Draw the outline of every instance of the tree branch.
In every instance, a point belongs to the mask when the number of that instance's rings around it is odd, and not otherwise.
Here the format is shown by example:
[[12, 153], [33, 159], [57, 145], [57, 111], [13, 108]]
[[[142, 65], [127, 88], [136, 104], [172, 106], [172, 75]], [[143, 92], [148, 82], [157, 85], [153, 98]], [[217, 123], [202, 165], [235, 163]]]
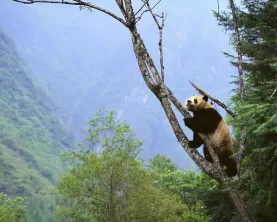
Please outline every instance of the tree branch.
[[154, 13], [153, 14], [153, 9], [162, 1], [160, 0], [151, 8], [149, 2], [150, 1], [144, 1], [142, 0], [146, 5], [148, 9], [148, 12], [149, 10], [155, 22], [159, 29], [160, 25]]
[[188, 112], [176, 98], [168, 87], [164, 84], [163, 85], [162, 84], [163, 90], [167, 95], [170, 100], [173, 104], [184, 117], [191, 117], [189, 113]]
[[164, 70], [163, 55], [163, 47], [162, 43], [163, 37], [163, 30], [165, 21], [165, 17], [163, 12], [162, 14], [162, 23], [160, 28], [159, 26], [159, 44], [160, 58], [161, 74], [162, 80], [164, 83]]
[[218, 100], [219, 99], [214, 98], [207, 93], [203, 90], [201, 89], [196, 85], [190, 81], [191, 84], [200, 94], [208, 96], [212, 101], [216, 103], [224, 109], [234, 118], [236, 118], [236, 116], [225, 104]]
[[[161, 1], [162, 0], [159, 0], [151, 9], [149, 2], [150, 1], [145, 1], [145, 3], [153, 18], [159, 30], [159, 46], [160, 58], [160, 62], [161, 72], [162, 82], [164, 82], [164, 71], [163, 54], [163, 47], [162, 43], [163, 37], [163, 30], [165, 21], [165, 17], [163, 12], [162, 15], [163, 16], [159, 16], [154, 13], [153, 10]], [[162, 24], [159, 23], [157, 17], [160, 17], [162, 20]]]
[[220, 0], [217, 0], [217, 11], [218, 9], [217, 18], [219, 15], [220, 8], [219, 1]]
[[122, 14], [127, 21], [127, 19], [126, 15], [127, 17], [126, 13], [122, 0], [115, 0], [118, 6], [121, 11]]
[[[137, 17], [137, 20], [140, 20], [143, 14], [149, 11], [154, 9], [161, 1], [162, 0], [159, 0], [152, 8], [148, 7], [147, 8], [147, 9], [143, 11], [139, 17]], [[149, 6], [149, 1], [151, 0], [142, 0], [143, 4], [139, 10], [135, 13], [135, 17], [148, 3]]]
[[43, 3], [61, 4], [71, 5], [80, 6], [86, 6], [94, 9], [98, 11], [100, 11], [112, 17], [121, 23], [126, 27], [128, 27], [126, 22], [121, 18], [113, 13], [105, 9], [88, 2], [81, 1], [77, 0], [70, 1], [58, 0], [11, 0], [20, 3], [26, 4]]
[[[147, 1], [143, 2], [143, 4], [140, 8], [135, 14], [135, 16], [142, 10], [149, 1], [150, 0], [145, 0]], [[140, 15], [142, 16], [142, 15], [144, 12]], [[147, 11], [147, 10], [146, 9], [146, 11]]]
[[277, 88], [275, 88], [275, 89], [271, 95], [270, 97], [274, 97], [275, 96], [277, 92]]

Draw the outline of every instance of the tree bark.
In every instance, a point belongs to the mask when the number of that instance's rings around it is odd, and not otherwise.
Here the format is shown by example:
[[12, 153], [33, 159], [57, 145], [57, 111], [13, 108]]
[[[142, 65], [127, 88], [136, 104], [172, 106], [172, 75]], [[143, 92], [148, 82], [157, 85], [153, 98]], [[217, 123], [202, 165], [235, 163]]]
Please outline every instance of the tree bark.
[[240, 215], [244, 222], [255, 222], [256, 220], [250, 215], [246, 205], [242, 198], [240, 196], [237, 191], [231, 188], [229, 191], [229, 195], [237, 209]]

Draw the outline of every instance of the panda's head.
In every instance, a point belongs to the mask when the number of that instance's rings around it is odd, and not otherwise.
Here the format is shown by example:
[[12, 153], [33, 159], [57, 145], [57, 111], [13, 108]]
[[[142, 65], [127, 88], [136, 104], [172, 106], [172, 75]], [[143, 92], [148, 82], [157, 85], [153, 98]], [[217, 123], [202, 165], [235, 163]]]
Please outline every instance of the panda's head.
[[213, 107], [208, 103], [208, 97], [206, 95], [202, 97], [203, 96], [194, 95], [187, 99], [184, 105], [184, 106], [187, 110], [192, 112], [196, 112], [203, 109], [209, 108]]

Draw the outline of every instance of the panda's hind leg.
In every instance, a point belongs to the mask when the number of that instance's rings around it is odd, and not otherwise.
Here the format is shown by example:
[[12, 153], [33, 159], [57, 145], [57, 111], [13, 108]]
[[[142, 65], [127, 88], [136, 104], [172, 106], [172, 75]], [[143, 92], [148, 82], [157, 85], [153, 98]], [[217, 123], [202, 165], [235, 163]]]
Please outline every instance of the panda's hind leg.
[[190, 148], [198, 148], [203, 144], [203, 140], [202, 139], [198, 134], [194, 133], [193, 135], [193, 139], [191, 142], [190, 140], [188, 144]]
[[[220, 162], [224, 167], [226, 172], [229, 177], [234, 177], [237, 173], [237, 166], [236, 161], [234, 157], [229, 157], [233, 154], [230, 152], [226, 152], [219, 154], [219, 156], [218, 157]], [[206, 146], [205, 145], [203, 150], [204, 152], [204, 156], [206, 160], [212, 163], [213, 163], [213, 161], [209, 152]]]
[[226, 152], [223, 156], [223, 153], [220, 157], [220, 161], [226, 168], [226, 172], [229, 177], [234, 177], [237, 173], [237, 165], [236, 161], [234, 157], [229, 157], [233, 154], [230, 152]]
[[207, 147], [204, 145], [203, 151], [205, 159], [210, 162], [213, 163], [213, 161]]

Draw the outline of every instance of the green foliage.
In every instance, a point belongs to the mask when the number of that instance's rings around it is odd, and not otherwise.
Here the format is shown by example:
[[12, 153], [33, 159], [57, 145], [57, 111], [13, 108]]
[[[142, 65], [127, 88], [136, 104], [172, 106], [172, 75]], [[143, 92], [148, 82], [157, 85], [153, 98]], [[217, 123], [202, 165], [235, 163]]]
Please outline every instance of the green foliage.
[[56, 215], [56, 221], [162, 221], [182, 221], [182, 215], [184, 207], [176, 196], [155, 187], [155, 184], [151, 173], [147, 171], [144, 167], [143, 161], [138, 158], [142, 141], [138, 140], [134, 138], [134, 133], [126, 122], [123, 123], [115, 122], [113, 112], [106, 113], [99, 111], [95, 119], [90, 121], [90, 128], [88, 132], [89, 149], [82, 148], [80, 152], [71, 152], [65, 155], [76, 163], [68, 173], [64, 174], [57, 188], [59, 210]]
[[6, 194], [2, 193], [0, 193], [0, 221], [3, 222], [19, 222], [22, 216], [24, 211], [24, 207], [22, 203], [24, 198], [18, 197], [14, 200], [11, 200]]
[[155, 179], [156, 187], [162, 190], [172, 193], [178, 197], [186, 207], [183, 217], [184, 221], [210, 221], [210, 217], [206, 213], [204, 201], [206, 192], [213, 189], [217, 185], [216, 181], [212, 180], [204, 174], [197, 174], [196, 172], [189, 170], [183, 171], [177, 170], [177, 166], [168, 158], [164, 156], [157, 155], [149, 160], [150, 164], [148, 167], [152, 173]]
[[173, 172], [175, 172], [177, 169], [178, 168], [176, 164], [175, 164], [168, 158], [164, 156], [160, 155], [156, 155], [149, 161], [150, 163], [149, 167], [153, 170], [158, 173]]
[[169, 191], [179, 197], [179, 198], [186, 207], [186, 209], [183, 215], [185, 221], [216, 221], [221, 222], [230, 221], [233, 215], [234, 208], [226, 190], [215, 181], [205, 174], [201, 173], [201, 174], [195, 172], [191, 170], [182, 171], [178, 170], [175, 164], [169, 159], [163, 156], [158, 155], [150, 159], [148, 168], [151, 170], [156, 182], [156, 186], [163, 190]]
[[[59, 156], [64, 150], [68, 150], [72, 143], [72, 141], [66, 129], [61, 124], [62, 119], [56, 116], [57, 107], [52, 101], [35, 83], [32, 79], [28, 69], [22, 58], [18, 54], [12, 40], [6, 36], [0, 27], [0, 182], [0, 191], [7, 194], [12, 197], [21, 196], [25, 198], [25, 204], [31, 206], [26, 209], [27, 213], [38, 208], [43, 216], [38, 218], [28, 215], [28, 221], [52, 221], [48, 216], [49, 212], [49, 194], [63, 169], [63, 167]], [[45, 203], [48, 207], [42, 207], [37, 201]], [[48, 218], [44, 220], [42, 217]]]
[[[243, 68], [245, 76], [245, 97], [241, 99], [238, 91], [234, 89], [235, 95], [230, 99], [238, 118], [229, 120], [234, 130], [236, 140], [240, 141], [242, 129], [247, 128], [245, 149], [243, 156], [242, 168], [240, 174], [240, 179], [237, 185], [238, 188], [245, 198], [250, 210], [258, 221], [277, 221], [277, 206], [276, 202], [277, 194], [277, 166], [276, 162], [277, 158], [277, 116], [276, 112], [277, 108], [276, 90], [277, 82], [277, 71], [276, 67], [277, 53], [276, 49], [277, 39], [277, 5], [276, 1], [270, 0], [265, 1], [259, 0], [243, 0], [244, 10], [238, 9], [238, 17], [242, 42], [241, 40], [242, 52], [244, 57]], [[229, 11], [219, 15], [219, 24], [225, 27], [227, 31], [232, 30], [232, 22]], [[237, 65], [236, 57], [230, 57], [232, 64]], [[231, 37], [231, 43], [235, 47], [233, 34]], [[217, 208], [217, 213], [221, 210]], [[234, 82], [236, 84], [237, 78]]]
[[45, 195], [36, 194], [36, 195], [29, 198], [28, 199], [28, 207], [22, 219], [22, 222], [38, 222], [36, 221], [44, 222], [53, 221], [54, 207], [54, 201], [51, 194]]

